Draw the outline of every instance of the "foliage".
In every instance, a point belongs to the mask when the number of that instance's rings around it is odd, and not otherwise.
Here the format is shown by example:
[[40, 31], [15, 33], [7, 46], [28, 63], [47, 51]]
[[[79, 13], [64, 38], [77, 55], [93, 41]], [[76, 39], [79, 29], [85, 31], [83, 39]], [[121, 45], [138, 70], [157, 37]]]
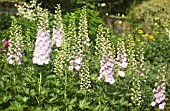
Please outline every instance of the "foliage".
[[136, 6], [130, 11], [130, 15], [134, 15], [138, 17], [137, 18], [143, 19], [147, 21], [152, 21], [152, 19], [156, 20], [160, 19], [160, 21], [164, 22], [169, 20], [170, 9], [169, 4], [170, 6], [170, 1], [168, 0], [151, 0], [147, 1], [144, 1], [143, 3], [136, 7]]
[[[96, 38], [96, 34], [98, 25], [103, 24], [104, 24], [103, 18], [102, 20], [99, 16], [99, 12], [98, 12], [94, 10], [88, 9], [87, 7], [87, 15], [88, 25], [88, 29], [89, 37], [91, 41], [92, 42], [94, 43]], [[80, 14], [81, 12], [82, 11], [78, 8], [73, 12], [75, 17], [76, 26], [78, 26]], [[70, 14], [68, 13], [63, 16], [63, 21], [66, 26], [68, 26], [69, 22], [69, 18]]]
[[6, 29], [10, 26], [11, 20], [10, 15], [7, 13], [3, 14], [0, 14], [1, 18], [0, 16], [0, 22], [1, 26], [0, 29], [1, 31]]
[[12, 19], [11, 18], [9, 14], [7, 13], [4, 14], [0, 13], [0, 25], [1, 23], [0, 28], [0, 39], [1, 39], [5, 38], [3, 39], [7, 38], [7, 37], [9, 33], [7, 30], [10, 26], [11, 24]]
[[[76, 8], [80, 8], [85, 5], [89, 8], [92, 9], [96, 10], [102, 13], [102, 14], [104, 17], [106, 13], [114, 14], [121, 13], [126, 13], [127, 9], [133, 4], [139, 4], [143, 1], [146, 1], [144, 0], [114, 0], [115, 1], [109, 0], [47, 0], [49, 1], [43, 0], [38, 0], [39, 3], [42, 3], [42, 7], [45, 8], [47, 8], [50, 12], [54, 13], [55, 8], [54, 8], [56, 4], [61, 4], [63, 10], [62, 11], [63, 13], [70, 12], [74, 11]], [[28, 2], [31, 0], [21, 0], [24, 1]]]
[[151, 23], [150, 24], [144, 23], [139, 22], [141, 21], [136, 21], [136, 23], [134, 24], [132, 24], [134, 21], [131, 23], [131, 31], [129, 35], [131, 35], [133, 39], [139, 43], [140, 42], [145, 44], [145, 61], [149, 61], [154, 64], [157, 64], [163, 62], [167, 62], [167, 64], [170, 60], [170, 55], [169, 51], [170, 45], [169, 46], [170, 41], [169, 36], [169, 30], [168, 25], [166, 26], [163, 25], [166, 21], [163, 23], [162, 23], [158, 20]]

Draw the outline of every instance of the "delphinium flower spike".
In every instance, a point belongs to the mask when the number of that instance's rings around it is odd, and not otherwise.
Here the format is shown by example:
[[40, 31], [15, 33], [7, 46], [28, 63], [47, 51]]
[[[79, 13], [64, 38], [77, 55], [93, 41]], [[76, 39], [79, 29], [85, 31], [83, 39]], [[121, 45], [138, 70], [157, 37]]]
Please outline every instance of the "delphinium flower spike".
[[59, 75], [62, 76], [65, 74], [65, 70], [67, 70], [67, 63], [68, 59], [67, 61], [69, 55], [67, 55], [67, 42], [68, 44], [66, 37], [67, 36], [64, 36], [61, 41], [61, 48], [58, 50], [56, 50], [57, 54], [55, 59], [53, 63], [54, 65], [54, 72]]
[[80, 64], [82, 64], [82, 67], [80, 69], [80, 73], [79, 71], [80, 77], [80, 86], [81, 90], [89, 91], [91, 87], [91, 83], [89, 69], [89, 60], [90, 50], [89, 48], [90, 44], [90, 40], [88, 36], [87, 21], [86, 7], [83, 7], [81, 11], [79, 25], [78, 40], [81, 43], [77, 43], [80, 44], [79, 55], [80, 55], [79, 58], [77, 62]]
[[54, 45], [55, 43], [56, 47], [61, 47], [61, 41], [64, 35], [63, 25], [62, 21], [61, 12], [60, 4], [57, 4], [57, 6], [55, 12], [54, 18], [55, 20], [54, 19], [53, 31], [52, 38], [53, 42], [52, 40], [52, 45]]
[[155, 107], [158, 103], [159, 109], [164, 110], [166, 103], [165, 104], [165, 99], [166, 95], [164, 94], [166, 94], [165, 89], [166, 89], [165, 84], [165, 77], [166, 71], [165, 70], [165, 66], [164, 66], [158, 70], [159, 76], [157, 78], [158, 81], [160, 81], [158, 84], [156, 81], [155, 86], [154, 90], [153, 88], [154, 98], [153, 96], [154, 99], [152, 103], [151, 104], [152, 107]]
[[[140, 107], [142, 102], [141, 87], [141, 78], [140, 80], [141, 76], [140, 73], [135, 70], [132, 70], [132, 76], [131, 74], [132, 78], [133, 82], [132, 80], [132, 86], [131, 91], [132, 91], [131, 95], [131, 99], [134, 104], [135, 105], [139, 107]], [[134, 62], [135, 66], [137, 63], [136, 59]]]
[[13, 64], [18, 63], [16, 64], [21, 64], [22, 54], [23, 49], [22, 34], [22, 29], [20, 25], [18, 23], [15, 17], [13, 17], [13, 19], [11, 29], [9, 39], [10, 37], [9, 43], [11, 44], [9, 44], [7, 56], [8, 56], [7, 60], [9, 64]]
[[99, 25], [97, 35], [96, 44], [96, 48], [98, 52], [100, 60], [100, 74], [98, 79], [100, 82], [103, 78], [105, 81], [106, 82], [107, 82], [111, 84], [113, 84], [115, 81], [113, 76], [114, 74], [114, 61], [111, 45], [108, 40], [109, 33], [108, 29], [105, 28], [101, 25]]
[[[142, 101], [143, 103], [141, 88], [141, 84], [143, 81], [141, 80], [144, 80], [145, 82], [143, 75], [144, 77], [144, 57], [143, 44], [139, 44], [141, 45], [138, 47], [133, 47], [136, 45], [134, 45], [135, 43], [133, 39], [132, 38], [131, 40], [132, 36], [129, 36], [129, 40], [127, 41], [129, 41], [128, 50], [129, 60], [128, 58], [129, 68], [128, 66], [129, 70], [128, 72], [132, 78], [131, 97], [131, 99], [134, 105], [136, 105], [139, 109], [141, 106]], [[134, 49], [136, 48], [136, 50]], [[145, 77], [147, 77], [146, 75]]]
[[[19, 5], [15, 5], [17, 8], [18, 12], [17, 14], [31, 21], [35, 21], [36, 22], [38, 27], [37, 38], [36, 40], [33, 60], [33, 63], [36, 64], [40, 65], [47, 64], [50, 62], [51, 46], [50, 35], [50, 31], [48, 30], [49, 26], [48, 12], [47, 10], [40, 7], [41, 3], [37, 4], [36, 0], [32, 0], [31, 2], [30, 0], [30, 5], [27, 5], [25, 2], [23, 6]], [[27, 30], [27, 33], [29, 33], [29, 30]]]
[[70, 52], [70, 59], [69, 57], [70, 63], [69, 70], [72, 71], [79, 71], [82, 66], [82, 52], [81, 43], [81, 39], [79, 35], [77, 38], [76, 34], [76, 30], [75, 21], [74, 13], [72, 13], [70, 17], [70, 19], [68, 29], [68, 34], [67, 34], [69, 42], [70, 48], [68, 45], [68, 52]]
[[139, 74], [140, 76], [144, 76], [144, 69], [145, 71], [144, 66], [144, 51], [142, 50], [144, 50], [142, 46], [143, 44], [142, 42], [141, 45], [139, 47], [138, 49], [137, 47], [136, 54], [137, 52], [136, 57], [137, 61], [136, 59], [136, 64], [134, 64], [134, 68], [135, 72]]
[[[60, 5], [58, 3], [57, 5], [55, 19], [54, 21], [53, 32], [54, 35], [53, 36], [53, 44], [52, 44], [53, 46], [55, 42], [58, 49], [55, 50], [57, 54], [56, 55], [54, 62], [53, 61], [54, 67], [54, 72], [61, 77], [65, 75], [66, 77], [67, 73], [66, 71], [68, 68], [69, 57], [70, 52], [69, 47], [70, 49], [69, 45], [70, 46], [68, 34], [65, 37], [65, 33], [64, 31], [62, 22], [61, 13]], [[54, 31], [58, 31], [60, 33], [57, 34], [59, 34], [58, 36], [55, 32], [54, 34]], [[59, 37], [60, 38], [55, 38], [55, 37]], [[63, 29], [61, 30], [59, 29]], [[57, 30], [59, 30], [61, 31], [59, 31]], [[58, 48], [59, 47], [61, 48]]]
[[52, 50], [51, 49], [50, 33], [50, 30], [46, 30], [49, 28], [48, 22], [49, 24], [48, 15], [48, 11], [45, 9], [43, 10], [39, 9], [41, 10], [37, 11], [41, 13], [41, 16], [39, 16], [38, 29], [37, 38], [36, 40], [34, 53], [33, 62], [35, 64], [41, 65], [45, 64], [49, 64], [50, 60], [50, 55]]
[[118, 73], [121, 77], [125, 77], [125, 75], [124, 71], [121, 70], [125, 68], [126, 68], [128, 64], [127, 62], [127, 58], [126, 49], [125, 48], [123, 39], [119, 39], [118, 41], [117, 48], [118, 52], [117, 50], [117, 55], [116, 62], [118, 66]]

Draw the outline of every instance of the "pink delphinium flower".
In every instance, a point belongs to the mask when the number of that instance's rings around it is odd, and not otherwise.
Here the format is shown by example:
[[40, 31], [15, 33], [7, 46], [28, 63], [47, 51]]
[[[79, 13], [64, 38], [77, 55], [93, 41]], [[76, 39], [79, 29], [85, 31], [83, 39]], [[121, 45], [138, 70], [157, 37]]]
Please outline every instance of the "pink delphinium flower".
[[73, 57], [71, 61], [70, 62], [71, 66], [68, 68], [72, 71], [79, 71], [82, 66], [82, 57], [80, 56], [76, 56], [78, 57]]
[[127, 53], [126, 55], [125, 50], [123, 50], [123, 53], [118, 55], [118, 57], [116, 58], [118, 66], [120, 67], [118, 68], [126, 68], [128, 64], [127, 61]]
[[113, 84], [115, 81], [113, 76], [114, 74], [114, 67], [113, 58], [111, 57], [106, 63], [104, 58], [102, 58], [102, 60], [100, 62], [100, 77], [99, 75], [98, 79], [100, 82], [102, 78], [106, 80], [104, 81], [107, 82], [111, 84]]
[[0, 48], [0, 54], [5, 47], [5, 50], [7, 50], [9, 46], [9, 41], [7, 41], [4, 39], [1, 41], [6, 45], [2, 48]]
[[57, 47], [61, 47], [62, 39], [64, 35], [62, 30], [60, 29], [61, 30], [57, 30], [53, 28], [53, 35], [52, 33], [53, 39], [52, 37], [53, 41], [53, 44], [57, 45], [55, 46]]
[[5, 44], [5, 48], [8, 48], [9, 46], [9, 41], [7, 41], [4, 39], [1, 41]]
[[49, 31], [44, 31], [40, 29], [39, 30], [37, 35], [37, 39], [35, 45], [35, 49], [34, 53], [33, 62], [35, 64], [41, 65], [45, 64], [49, 64], [50, 60], [50, 55], [52, 50], [51, 49], [50, 33]]
[[158, 87], [153, 89], [154, 95], [154, 101], [150, 104], [154, 107], [155, 107], [157, 103], [159, 105], [159, 109], [163, 110], [166, 104], [165, 101], [165, 86], [164, 85], [166, 84], [161, 84], [161, 86], [159, 86], [155, 85]]
[[163, 110], [166, 104], [164, 101], [162, 104], [159, 104], [159, 109]]
[[141, 73], [140, 76], [144, 76], [144, 73]]

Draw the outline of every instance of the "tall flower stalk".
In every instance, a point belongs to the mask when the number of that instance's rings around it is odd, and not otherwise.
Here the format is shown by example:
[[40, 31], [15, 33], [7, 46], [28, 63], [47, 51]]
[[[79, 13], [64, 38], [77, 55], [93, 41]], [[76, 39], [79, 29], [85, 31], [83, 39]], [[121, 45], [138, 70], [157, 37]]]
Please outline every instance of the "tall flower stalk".
[[67, 39], [64, 33], [63, 25], [61, 15], [61, 9], [60, 4], [57, 4], [57, 6], [55, 12], [54, 18], [55, 18], [53, 22], [54, 22], [53, 27], [53, 34], [52, 41], [53, 39], [52, 43], [52, 47], [55, 44], [57, 48], [60, 47], [60, 49], [57, 49], [55, 50], [57, 54], [55, 59], [54, 62], [54, 69], [55, 73], [61, 76], [64, 76], [65, 74], [65, 70], [67, 70], [67, 63], [68, 59], [67, 61], [68, 57], [67, 52], [68, 52], [67, 47], [68, 44]]
[[54, 60], [54, 64], [53, 62], [54, 66], [54, 71], [57, 75], [64, 76], [65, 74], [65, 70], [67, 70], [68, 69], [67, 64], [68, 59], [67, 61], [68, 57], [67, 52], [67, 43], [68, 43], [66, 38], [65, 35], [62, 39], [61, 44], [62, 44], [60, 49], [58, 50], [56, 50], [57, 55], [56, 56]]
[[113, 76], [114, 74], [114, 59], [112, 51], [113, 50], [110, 43], [109, 43], [108, 39], [109, 33], [108, 29], [103, 28], [102, 24], [101, 26], [100, 24], [98, 28], [99, 29], [97, 35], [96, 44], [96, 48], [98, 51], [99, 56], [100, 60], [100, 72], [99, 72], [100, 74], [98, 78], [98, 79], [100, 82], [103, 78], [105, 81], [106, 82], [107, 82], [111, 84], [113, 84], [115, 81]]
[[[79, 49], [79, 58], [80, 58], [78, 62], [81, 64], [82, 64], [82, 66], [80, 70], [80, 86], [81, 90], [87, 90], [89, 91], [91, 87], [91, 83], [89, 69], [89, 60], [90, 50], [89, 48], [90, 44], [90, 40], [88, 36], [87, 21], [86, 7], [83, 7], [83, 8], [80, 15], [79, 27], [78, 30], [79, 28], [78, 37], [79, 41], [81, 41]], [[82, 59], [82, 63], [81, 61]]]
[[165, 101], [165, 96], [166, 98], [165, 92], [166, 94], [165, 88], [166, 90], [165, 81], [165, 75], [166, 73], [164, 65], [162, 68], [158, 70], [159, 76], [157, 77], [157, 81], [161, 81], [158, 83], [156, 81], [155, 85], [155, 89], [154, 87], [153, 92], [154, 93], [153, 102], [151, 104], [152, 107], [155, 107], [158, 103], [159, 109], [164, 110], [166, 104]]
[[[31, 2], [30, 0], [30, 5], [27, 5], [25, 2], [23, 6], [19, 5], [16, 5], [17, 9], [18, 9], [18, 13], [16, 13], [24, 18], [28, 19], [28, 20], [36, 22], [38, 27], [36, 40], [34, 53], [33, 56], [33, 63], [36, 64], [41, 65], [45, 64], [49, 64], [50, 60], [51, 48], [50, 31], [49, 29], [48, 31], [49, 26], [48, 11], [47, 9], [44, 9], [39, 6], [42, 4], [37, 4], [36, 0], [32, 0]], [[27, 33], [29, 33], [29, 30], [27, 30]], [[30, 48], [30, 45], [29, 46]]]
[[[135, 71], [137, 70], [133, 70], [132, 73], [133, 73], [132, 78], [133, 82], [132, 80], [132, 86], [131, 91], [132, 91], [131, 95], [131, 99], [134, 105], [138, 106], [139, 109], [140, 107], [142, 102], [141, 87], [141, 77], [139, 73], [137, 72]], [[133, 64], [137, 64], [137, 61], [133, 61], [136, 62]]]
[[142, 46], [143, 44], [142, 42], [140, 46], [139, 47], [139, 49], [138, 47], [136, 51], [137, 55], [136, 53], [136, 58], [137, 60], [135, 65], [134, 63], [134, 68], [135, 72], [139, 74], [140, 76], [144, 76], [144, 69], [145, 71], [144, 66], [144, 51], [142, 50], [144, 50]]
[[79, 71], [82, 66], [82, 53], [81, 38], [79, 35], [77, 38], [76, 34], [76, 30], [75, 21], [74, 13], [72, 13], [70, 17], [70, 19], [68, 29], [68, 35], [67, 33], [70, 45], [70, 47], [68, 47], [69, 52], [68, 50], [69, 53], [70, 51], [70, 63], [69, 70], [72, 71]]
[[52, 40], [52, 45], [54, 45], [54, 43], [56, 47], [61, 47], [62, 39], [64, 35], [63, 25], [62, 20], [61, 13], [61, 9], [60, 4], [57, 4], [57, 6], [55, 12], [54, 18], [55, 20], [54, 19], [53, 31], [52, 38], [53, 42]]
[[36, 40], [34, 53], [33, 62], [35, 64], [41, 65], [45, 64], [49, 64], [50, 60], [50, 55], [52, 50], [51, 49], [50, 31], [51, 30], [47, 30], [49, 27], [48, 13], [47, 9], [43, 9], [45, 10], [39, 10], [40, 13], [41, 11], [41, 16], [39, 17], [38, 28], [37, 38]]
[[15, 17], [13, 17], [13, 19], [11, 29], [9, 39], [10, 37], [8, 51], [7, 56], [8, 56], [7, 60], [9, 64], [13, 64], [18, 63], [16, 64], [21, 64], [22, 54], [23, 49], [22, 34], [22, 29], [20, 25], [18, 23]]
[[118, 41], [117, 48], [117, 55], [116, 62], [118, 66], [118, 73], [121, 77], [125, 77], [125, 74], [123, 70], [121, 70], [127, 68], [128, 65], [127, 58], [126, 50], [124, 44], [124, 40], [123, 39], [119, 39]]

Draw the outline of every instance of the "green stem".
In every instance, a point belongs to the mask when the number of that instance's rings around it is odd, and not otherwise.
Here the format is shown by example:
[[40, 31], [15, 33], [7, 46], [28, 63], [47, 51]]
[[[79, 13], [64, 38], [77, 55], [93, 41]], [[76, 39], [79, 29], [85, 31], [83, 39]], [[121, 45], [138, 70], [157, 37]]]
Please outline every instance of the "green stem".
[[67, 97], [67, 90], [66, 92], [67, 86], [67, 73], [65, 73], [65, 95], [64, 93], [65, 100]]
[[39, 96], [36, 98], [38, 103], [38, 106], [40, 106], [40, 103], [41, 99], [40, 101], [41, 97], [40, 96], [41, 92], [41, 88], [42, 80], [42, 75], [40, 71], [39, 76], [38, 89]]
[[[67, 75], [66, 71], [64, 71], [65, 75], [65, 86], [64, 84], [65, 88], [65, 90], [64, 97], [66, 101], [67, 99]], [[68, 105], [66, 108], [66, 111], [68, 111]]]
[[[17, 72], [14, 72], [13, 75], [14, 86], [16, 83], [16, 77], [15, 73]], [[14, 70], [18, 71], [17, 65], [14, 64], [13, 69]], [[16, 68], [16, 69], [15, 70], [15, 68]]]
[[39, 81], [38, 86], [39, 84], [38, 89], [40, 95], [41, 92], [41, 87], [42, 79], [42, 75], [43, 74], [39, 73]]

